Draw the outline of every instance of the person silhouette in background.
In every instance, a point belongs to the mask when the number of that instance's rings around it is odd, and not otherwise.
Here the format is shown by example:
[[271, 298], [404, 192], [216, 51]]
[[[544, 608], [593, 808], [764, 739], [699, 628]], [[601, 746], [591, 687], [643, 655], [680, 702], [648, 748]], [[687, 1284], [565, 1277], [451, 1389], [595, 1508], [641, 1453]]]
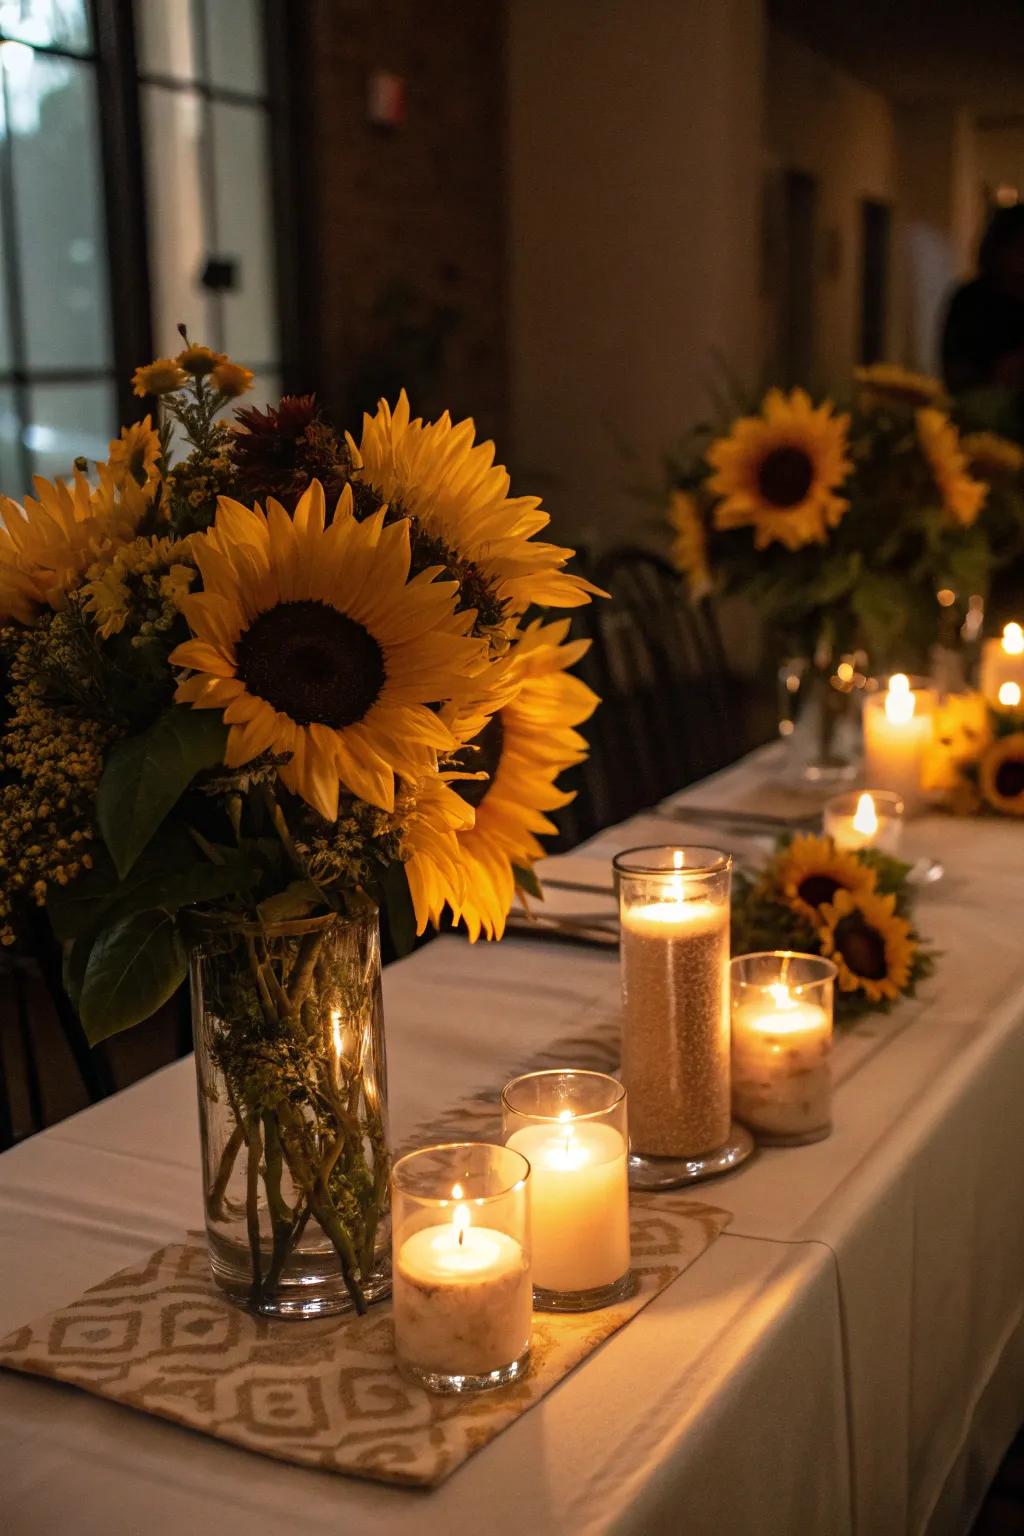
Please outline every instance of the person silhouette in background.
[[983, 390], [1013, 392], [1018, 408], [1024, 392], [1024, 203], [996, 210], [980, 244], [977, 278], [955, 290], [947, 311], [942, 338], [942, 362], [945, 384], [952, 395]]

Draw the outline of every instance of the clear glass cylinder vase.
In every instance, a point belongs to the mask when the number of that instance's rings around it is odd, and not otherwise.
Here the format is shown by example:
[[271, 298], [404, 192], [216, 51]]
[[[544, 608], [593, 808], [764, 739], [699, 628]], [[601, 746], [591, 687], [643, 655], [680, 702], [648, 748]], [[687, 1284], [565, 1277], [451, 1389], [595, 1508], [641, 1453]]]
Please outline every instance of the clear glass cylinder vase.
[[191, 959], [192, 1002], [208, 1248], [214, 1280], [236, 1302], [268, 1316], [309, 1317], [358, 1310], [390, 1293], [390, 1221], [387, 1095], [378, 919], [375, 911], [351, 920], [334, 916], [275, 924], [210, 922], [198, 933]]
[[855, 779], [859, 754], [860, 707], [868, 680], [865, 654], [860, 652], [839, 656], [822, 649], [812, 659], [804, 657], [787, 660], [778, 671], [779, 734], [788, 746], [788, 774], [794, 781], [811, 785], [839, 786]]

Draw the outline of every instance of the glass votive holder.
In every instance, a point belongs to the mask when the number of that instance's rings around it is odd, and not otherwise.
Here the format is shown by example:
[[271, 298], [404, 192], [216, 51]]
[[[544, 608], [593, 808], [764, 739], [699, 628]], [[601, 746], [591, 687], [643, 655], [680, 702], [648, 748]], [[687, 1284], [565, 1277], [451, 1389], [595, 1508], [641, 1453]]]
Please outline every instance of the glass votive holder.
[[530, 1165], [519, 1152], [504, 1146], [468, 1142], [437, 1146], [410, 1153], [396, 1162], [392, 1174], [393, 1228], [393, 1305], [396, 1355], [400, 1372], [433, 1392], [451, 1394], [503, 1386], [523, 1375], [529, 1356], [532, 1307], [528, 1189]]
[[532, 1267], [535, 1307], [554, 1311], [583, 1311], [603, 1307], [631, 1293], [626, 1090], [611, 1076], [588, 1070], [556, 1069], [527, 1074], [509, 1082], [502, 1094], [503, 1134], [505, 1143], [528, 1159], [531, 1168], [530, 1189]]
[[936, 695], [928, 679], [911, 677], [898, 673], [889, 678], [886, 687], [871, 694], [865, 699], [862, 719], [864, 740], [864, 776], [868, 783], [897, 793], [903, 802], [906, 816], [912, 816], [921, 809], [924, 801], [922, 782], [925, 758], [932, 741]]
[[655, 846], [624, 850], [613, 861], [619, 898], [623, 1020], [622, 1074], [629, 1101], [629, 1130], [633, 1157], [698, 1160], [727, 1143], [731, 1126], [728, 986], [731, 856], [714, 848]]
[[823, 830], [839, 849], [854, 851], [873, 848], [891, 855], [897, 854], [901, 843], [904, 817], [904, 803], [897, 793], [885, 790], [868, 789], [837, 795], [826, 802], [823, 814]]
[[754, 1132], [759, 1142], [770, 1145], [791, 1146], [822, 1140], [831, 1132], [833, 999], [836, 965], [823, 957], [784, 951], [747, 954], [731, 961], [732, 1063], [732, 1099], [734, 1116]]

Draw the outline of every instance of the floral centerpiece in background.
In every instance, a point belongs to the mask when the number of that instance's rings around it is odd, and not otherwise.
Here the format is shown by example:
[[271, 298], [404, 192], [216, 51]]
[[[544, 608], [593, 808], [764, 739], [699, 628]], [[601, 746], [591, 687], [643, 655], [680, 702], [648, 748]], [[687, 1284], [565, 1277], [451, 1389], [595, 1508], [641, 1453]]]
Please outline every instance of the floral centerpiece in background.
[[413, 419], [406, 397], [365, 419], [360, 443], [336, 433], [308, 396], [222, 420], [223, 409], [252, 385], [249, 371], [186, 338], [181, 353], [137, 370], [135, 393], [159, 397], [159, 419], [126, 426], [93, 477], [81, 462], [68, 483], [35, 479], [33, 496], [0, 502], [0, 638], [6, 678], [0, 740], [0, 941], [13, 944], [33, 907], [43, 907], [65, 951], [65, 983], [93, 1043], [149, 1017], [192, 971], [208, 1230], [214, 1275], [231, 1294], [265, 1312], [307, 1315], [365, 1303], [386, 1290], [388, 1152], [377, 911], [386, 903], [399, 941], [448, 915], [476, 936], [500, 937], [516, 884], [527, 883], [552, 811], [568, 801], [556, 778], [586, 753], [576, 728], [597, 700], [568, 670], [582, 650], [567, 640], [568, 621], [525, 620], [531, 605], [571, 608], [589, 600], [588, 584], [564, 569], [571, 552], [538, 539], [548, 520], [536, 497], [510, 497], [508, 475], [467, 423]]
[[943, 611], [985, 596], [997, 565], [1019, 559], [1024, 549], [1024, 456], [1016, 446], [988, 432], [960, 438], [938, 381], [885, 364], [857, 370], [850, 409], [839, 413], [828, 399], [816, 404], [804, 390], [769, 390], [758, 408], [723, 427], [699, 426], [667, 461], [674, 559], [695, 600], [710, 593], [743, 594], [759, 610], [782, 653], [807, 658], [821, 675], [821, 761], [829, 760], [831, 727], [868, 669], [925, 669]]

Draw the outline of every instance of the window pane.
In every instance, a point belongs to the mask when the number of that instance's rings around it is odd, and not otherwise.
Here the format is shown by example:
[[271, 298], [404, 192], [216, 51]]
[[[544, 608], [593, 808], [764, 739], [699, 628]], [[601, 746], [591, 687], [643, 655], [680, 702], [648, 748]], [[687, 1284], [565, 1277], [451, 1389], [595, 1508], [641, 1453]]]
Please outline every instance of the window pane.
[[207, 26], [208, 72], [209, 83], [213, 86], [256, 95], [262, 94], [264, 90], [261, 13], [260, 0], [206, 0], [205, 9]]
[[0, 33], [7, 37], [34, 44], [86, 50], [91, 42], [87, 0], [0, 0]]
[[25, 442], [30, 451], [33, 474], [65, 477], [71, 474], [74, 458], [106, 459], [109, 441], [115, 433], [116, 409], [112, 383], [102, 382], [76, 385], [38, 385], [30, 390], [29, 421], [25, 430]]
[[[8, 372], [13, 365], [9, 326], [9, 295], [7, 289], [7, 241], [11, 233], [5, 226], [5, 199], [0, 195], [0, 372]], [[0, 145], [5, 137], [5, 124], [3, 98], [0, 93]]]
[[93, 66], [38, 54], [21, 43], [7, 43], [0, 50], [9, 107], [7, 127], [13, 142], [14, 230], [19, 259], [28, 365], [35, 368], [104, 367], [110, 360], [107, 268]]
[[19, 499], [27, 488], [21, 484], [22, 472], [20, 449], [20, 426], [16, 412], [14, 392], [9, 388], [0, 388], [0, 493]]
[[153, 74], [176, 79], [191, 80], [197, 76], [196, 52], [191, 0], [144, 0], [134, 7], [138, 39], [138, 63], [141, 74]]
[[236, 287], [223, 293], [224, 347], [233, 357], [273, 361], [278, 355], [274, 309], [267, 117], [261, 109], [216, 103], [212, 106], [218, 254], [235, 262]]
[[200, 100], [194, 93], [149, 86], [142, 89], [147, 169], [149, 242], [156, 349], [159, 354], [176, 351], [181, 344], [175, 327], [183, 321], [196, 341], [216, 345], [209, 293], [200, 284], [206, 251], [199, 168], [203, 151], [203, 119]]

